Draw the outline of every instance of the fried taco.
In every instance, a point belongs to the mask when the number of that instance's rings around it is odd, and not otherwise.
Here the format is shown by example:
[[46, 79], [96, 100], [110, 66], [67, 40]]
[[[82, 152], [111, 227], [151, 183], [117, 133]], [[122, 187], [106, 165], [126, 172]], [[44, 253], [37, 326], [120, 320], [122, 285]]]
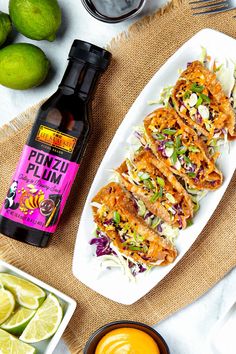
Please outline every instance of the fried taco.
[[172, 173], [181, 177], [189, 187], [200, 190], [208, 189], [213, 190], [220, 187], [223, 179], [222, 174], [215, 165], [214, 158], [208, 156], [207, 147], [192, 128], [185, 124], [175, 111], [171, 108], [159, 108], [147, 116], [144, 121], [146, 138], [153, 152], [157, 157], [160, 160], [165, 163]]
[[199, 61], [194, 61], [189, 64], [186, 70], [182, 72], [173, 90], [172, 97], [171, 97], [175, 108], [181, 117], [185, 120], [187, 124], [194, 128], [197, 132], [205, 137], [205, 141], [210, 144], [212, 139], [216, 139], [223, 138], [226, 134], [231, 139], [236, 137], [235, 124], [235, 114], [229, 100], [226, 96], [222, 88], [220, 83], [217, 79], [215, 74], [208, 69]]
[[156, 158], [150, 150], [143, 149], [141, 148], [135, 155], [132, 160], [126, 159], [117, 170], [119, 174], [121, 182], [129, 192], [131, 192], [137, 201], [138, 206], [141, 200], [147, 209], [153, 214], [170, 225], [181, 229], [187, 227], [187, 220], [193, 216], [193, 204], [189, 195], [183, 187], [169, 170], [164, 163]]
[[93, 198], [92, 205], [94, 220], [100, 230], [105, 233], [115, 247], [125, 256], [135, 261], [147, 266], [166, 265], [173, 262], [177, 255], [177, 252], [174, 246], [150, 228], [141, 217], [137, 215], [137, 211], [135, 202], [131, 197], [129, 192], [123, 190], [123, 189], [118, 183], [112, 182], [107, 185], [100, 190], [97, 195]]

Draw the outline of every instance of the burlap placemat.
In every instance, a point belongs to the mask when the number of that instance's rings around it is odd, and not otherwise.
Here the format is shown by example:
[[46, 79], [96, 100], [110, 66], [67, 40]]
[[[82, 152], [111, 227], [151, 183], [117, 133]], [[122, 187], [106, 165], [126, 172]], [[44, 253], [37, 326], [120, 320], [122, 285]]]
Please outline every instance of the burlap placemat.
[[[123, 306], [108, 300], [89, 289], [72, 276], [71, 270], [73, 250], [81, 212], [85, 199], [98, 166], [116, 130], [128, 109], [142, 89], [157, 70], [184, 42], [202, 28], [208, 27], [220, 30], [234, 37], [236, 25], [232, 12], [210, 17], [192, 17], [187, 3], [174, 3], [165, 11], [164, 15], [160, 12], [132, 26], [128, 35], [124, 35], [113, 41], [110, 48], [113, 54], [113, 61], [101, 82], [93, 105], [93, 120], [94, 132], [83, 163], [58, 229], [49, 247], [45, 249], [35, 248], [4, 237], [0, 237], [0, 257], [6, 260], [57, 288], [76, 299], [78, 306], [64, 336], [72, 353], [81, 353], [85, 342], [91, 333], [100, 326], [110, 321], [124, 319], [141, 321], [152, 325], [193, 301], [209, 289], [236, 264], [236, 232], [234, 227], [236, 204], [236, 178], [233, 179], [224, 197], [210, 221], [193, 246], [171, 273], [147, 295], [132, 306]], [[0, 179], [1, 183], [0, 200], [4, 198], [23, 146], [30, 129], [36, 106], [26, 112], [0, 131]]]

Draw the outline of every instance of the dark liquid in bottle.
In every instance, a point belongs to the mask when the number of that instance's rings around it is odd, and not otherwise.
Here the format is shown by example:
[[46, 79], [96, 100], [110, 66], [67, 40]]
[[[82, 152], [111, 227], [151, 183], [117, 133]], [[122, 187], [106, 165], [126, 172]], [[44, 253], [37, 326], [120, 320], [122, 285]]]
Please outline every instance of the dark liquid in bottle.
[[93, 5], [97, 12], [106, 17], [113, 18], [121, 17], [126, 15], [133, 11], [135, 11], [139, 8], [141, 1], [139, 0], [91, 0], [92, 5]]
[[90, 131], [89, 113], [91, 100], [96, 84], [101, 72], [105, 70], [109, 62], [110, 53], [102, 49], [81, 41], [75, 41], [70, 52], [70, 61], [65, 74], [57, 92], [53, 95], [42, 105], [37, 114], [35, 122], [28, 140], [25, 146], [18, 166], [2, 208], [0, 215], [0, 232], [15, 239], [40, 247], [46, 246], [49, 239], [55, 231], [74, 180], [87, 145]]

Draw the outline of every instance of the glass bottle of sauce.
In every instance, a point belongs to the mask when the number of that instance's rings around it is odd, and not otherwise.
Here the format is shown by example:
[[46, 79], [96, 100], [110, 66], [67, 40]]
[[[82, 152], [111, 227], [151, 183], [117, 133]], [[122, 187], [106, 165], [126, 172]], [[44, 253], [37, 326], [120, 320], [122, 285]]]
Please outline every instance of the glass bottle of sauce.
[[104, 49], [83, 41], [75, 40], [70, 50], [68, 66], [58, 89], [39, 109], [30, 135], [24, 148], [0, 213], [0, 232], [5, 235], [38, 247], [45, 247], [55, 231], [79, 167], [87, 145], [90, 131], [89, 113], [91, 101], [99, 78], [109, 65], [111, 54]]

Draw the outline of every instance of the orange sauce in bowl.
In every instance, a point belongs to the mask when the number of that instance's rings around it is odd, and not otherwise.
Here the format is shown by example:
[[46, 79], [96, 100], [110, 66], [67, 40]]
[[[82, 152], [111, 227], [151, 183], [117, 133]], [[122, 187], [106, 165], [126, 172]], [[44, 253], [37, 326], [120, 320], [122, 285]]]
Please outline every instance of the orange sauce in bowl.
[[160, 350], [159, 350], [158, 346], [152, 337], [143, 331], [133, 328], [119, 328], [112, 331], [108, 333], [101, 339], [96, 348], [95, 354], [160, 354]]

